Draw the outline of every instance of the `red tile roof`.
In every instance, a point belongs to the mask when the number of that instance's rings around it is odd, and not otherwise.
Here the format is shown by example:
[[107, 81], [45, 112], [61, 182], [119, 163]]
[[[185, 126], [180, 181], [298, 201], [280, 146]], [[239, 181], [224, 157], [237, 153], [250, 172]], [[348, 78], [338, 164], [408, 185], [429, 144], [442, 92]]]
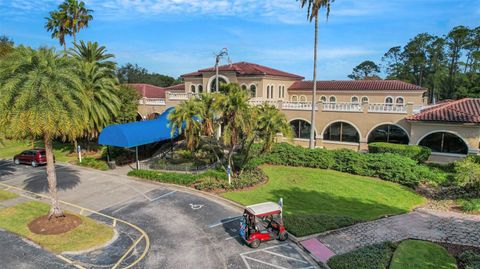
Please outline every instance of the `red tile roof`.
[[[416, 91], [414, 90], [423, 91], [427, 91], [424, 88], [408, 83], [396, 80], [346, 80], [342, 81], [317, 81], [317, 91], [392, 91], [399, 90]], [[313, 81], [296, 81], [288, 90], [312, 90], [313, 86]]]
[[137, 90], [141, 97], [150, 98], [165, 98], [166, 88], [156, 86], [148, 84], [137, 83], [135, 84], [126, 84]]
[[185, 91], [185, 84], [183, 83], [181, 84], [173, 85], [166, 88], [164, 89], [167, 91]]
[[[262, 75], [285, 77], [297, 79], [303, 79], [304, 77], [282, 71], [264, 66], [252, 63], [244, 62], [237, 62], [239, 63], [234, 63], [226, 65], [219, 66], [219, 71], [230, 71], [235, 72], [239, 75], [243, 76]], [[205, 72], [216, 72], [214, 67], [209, 68], [201, 69], [196, 72], [185, 74], [181, 76], [184, 77], [201, 76]]]
[[443, 102], [432, 107], [426, 109], [417, 114], [407, 117], [407, 121], [427, 121], [444, 122], [467, 123], [473, 123], [480, 124], [480, 98], [472, 99], [474, 98], [466, 98], [460, 100]]

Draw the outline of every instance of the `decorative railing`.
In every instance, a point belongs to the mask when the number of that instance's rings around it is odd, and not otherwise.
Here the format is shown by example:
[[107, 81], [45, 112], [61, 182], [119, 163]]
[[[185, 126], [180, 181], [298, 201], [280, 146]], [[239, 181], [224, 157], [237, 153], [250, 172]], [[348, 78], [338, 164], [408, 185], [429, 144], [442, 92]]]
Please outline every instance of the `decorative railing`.
[[[311, 110], [312, 108], [312, 103], [310, 102], [282, 102], [282, 109], [289, 110]], [[315, 108], [318, 109], [318, 107]]]
[[145, 105], [163, 106], [167, 105], [166, 104], [165, 99], [161, 98], [143, 98], [139, 100], [139, 103]]
[[175, 93], [167, 92], [167, 96], [168, 100], [187, 100], [193, 97], [198, 97], [198, 94], [194, 93]]
[[270, 105], [278, 108], [278, 101], [273, 100], [261, 99], [253, 98], [249, 100], [249, 104], [256, 106], [265, 105], [263, 104], [268, 104]]
[[378, 103], [373, 103], [368, 105], [368, 110], [369, 112], [380, 113], [407, 113], [407, 106], [405, 105], [392, 104]]
[[361, 104], [357, 103], [323, 103], [322, 106], [323, 111], [332, 111], [351, 112], [361, 112], [363, 111], [363, 107]]

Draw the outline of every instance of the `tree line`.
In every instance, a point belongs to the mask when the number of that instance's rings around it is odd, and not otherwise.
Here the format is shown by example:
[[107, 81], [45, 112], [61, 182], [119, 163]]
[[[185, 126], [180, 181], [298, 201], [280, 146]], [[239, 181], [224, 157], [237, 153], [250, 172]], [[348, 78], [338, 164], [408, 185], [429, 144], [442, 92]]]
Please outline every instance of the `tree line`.
[[472, 28], [457, 25], [444, 36], [438, 36], [427, 33], [422, 33], [409, 40], [407, 44], [390, 48], [383, 56], [379, 65], [371, 61], [365, 61], [354, 68], [352, 74], [347, 77], [354, 79], [379, 79], [382, 68], [386, 79], [395, 79], [411, 83], [429, 89], [428, 95], [429, 101], [448, 99], [458, 99], [468, 97], [480, 97], [480, 27]]

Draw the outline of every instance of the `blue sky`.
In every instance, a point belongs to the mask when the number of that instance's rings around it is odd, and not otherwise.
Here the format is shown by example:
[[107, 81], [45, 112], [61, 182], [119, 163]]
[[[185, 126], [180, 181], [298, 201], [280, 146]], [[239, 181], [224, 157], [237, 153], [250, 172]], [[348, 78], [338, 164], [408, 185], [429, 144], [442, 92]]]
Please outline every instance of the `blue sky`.
[[[89, 28], [80, 32], [79, 39], [97, 41], [117, 56], [116, 61], [121, 64], [132, 62], [159, 73], [175, 76], [213, 65], [215, 52], [227, 46], [232, 61], [250, 61], [312, 78], [313, 25], [307, 21], [305, 12], [295, 0], [85, 0], [88, 7], [95, 10], [94, 19]], [[329, 21], [321, 19], [319, 39], [319, 79], [346, 79], [354, 66], [366, 59], [378, 62], [385, 51], [394, 46], [404, 44], [418, 33], [427, 32], [438, 35], [446, 34], [453, 26], [462, 25], [473, 27], [480, 26], [480, 0], [336, 0], [333, 5]], [[13, 38], [16, 43], [36, 47], [46, 45], [60, 47], [43, 28], [48, 11], [55, 9], [62, 0], [0, 0], [0, 33]]]

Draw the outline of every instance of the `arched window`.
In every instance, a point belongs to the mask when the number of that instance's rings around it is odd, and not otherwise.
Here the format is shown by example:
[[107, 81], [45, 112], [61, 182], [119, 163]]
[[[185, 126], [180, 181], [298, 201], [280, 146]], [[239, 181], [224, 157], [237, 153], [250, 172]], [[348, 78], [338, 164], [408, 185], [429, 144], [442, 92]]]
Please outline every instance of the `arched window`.
[[363, 104], [364, 103], [368, 103], [369, 102], [369, 98], [367, 96], [363, 96], [361, 100]]
[[331, 96], [329, 99], [329, 102], [332, 103], [336, 103], [336, 97], [335, 96]]
[[345, 122], [335, 122], [326, 128], [325, 133], [324, 131], [323, 139], [329, 141], [350, 142], [359, 143], [360, 137], [358, 132], [355, 127]]
[[299, 101], [302, 102], [307, 102], [307, 97], [303, 95], [299, 97]]
[[250, 91], [251, 97], [256, 97], [256, 85], [252, 84], [251, 86], [250, 84]]
[[270, 99], [270, 85], [267, 85], [267, 99]]
[[294, 94], [291, 98], [291, 101], [294, 102], [298, 102], [298, 97], [295, 95]]
[[386, 97], [385, 100], [385, 104], [393, 104], [393, 98], [391, 97]]
[[242, 83], [241, 87], [243, 90], [247, 90], [247, 85], [243, 84]]
[[352, 96], [351, 99], [351, 103], [357, 103], [358, 105], [359, 101], [359, 100], [357, 96]]
[[371, 132], [368, 138], [368, 143], [377, 142], [385, 142], [399, 144], [409, 144], [409, 139], [408, 134], [401, 128], [395, 125], [390, 124], [386, 124], [377, 127]]
[[429, 135], [425, 137], [420, 141], [419, 145], [427, 147], [433, 150], [431, 152], [449, 153], [456, 154], [468, 154], [468, 147], [462, 139], [458, 136], [454, 134], [446, 132], [436, 132]]
[[320, 99], [321, 102], [326, 103], [327, 101], [327, 97], [325, 96], [321, 96]]
[[[219, 92], [221, 87], [221, 86], [225, 84], [229, 84], [228, 83], [223, 77], [219, 77], [218, 79], [219, 83]], [[213, 92], [217, 91], [216, 90], [216, 80], [214, 77], [211, 83], [210, 91]]]
[[195, 85], [191, 85], [191, 91], [192, 93], [196, 93], [196, 86]]
[[404, 103], [404, 98], [402, 97], [397, 97], [396, 100], [396, 104], [399, 105], [403, 105]]
[[273, 99], [274, 97], [274, 86], [272, 85], [270, 85], [270, 99]]
[[279, 91], [279, 98], [284, 98], [285, 90], [285, 86], [281, 85], [278, 87]]
[[198, 93], [203, 93], [203, 86], [202, 85], [198, 85], [197, 87], [198, 91]]
[[309, 139], [310, 137], [310, 130], [311, 126], [310, 123], [307, 122], [303, 120], [294, 120], [290, 122], [290, 124], [292, 127], [294, 134], [294, 138]]

